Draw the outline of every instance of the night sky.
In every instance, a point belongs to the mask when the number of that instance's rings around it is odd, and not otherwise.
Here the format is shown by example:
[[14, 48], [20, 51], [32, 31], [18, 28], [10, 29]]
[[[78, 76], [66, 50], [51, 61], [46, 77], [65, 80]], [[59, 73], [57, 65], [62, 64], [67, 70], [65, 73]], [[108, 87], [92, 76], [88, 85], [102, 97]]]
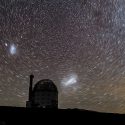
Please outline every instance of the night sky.
[[34, 83], [42, 79], [52, 79], [57, 86], [59, 91], [59, 108], [77, 108], [108, 112], [112, 112], [125, 113], [125, 0], [0, 0], [0, 105], [9, 106], [25, 106], [28, 97], [29, 75], [34, 74], [35, 78]]

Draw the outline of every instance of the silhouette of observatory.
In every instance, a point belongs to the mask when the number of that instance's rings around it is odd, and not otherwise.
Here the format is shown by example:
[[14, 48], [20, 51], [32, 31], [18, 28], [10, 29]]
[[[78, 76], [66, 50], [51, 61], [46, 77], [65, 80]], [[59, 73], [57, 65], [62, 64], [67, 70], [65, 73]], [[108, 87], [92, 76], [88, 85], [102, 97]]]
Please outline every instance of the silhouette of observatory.
[[34, 76], [32, 75], [30, 75], [30, 79], [29, 94], [29, 99], [26, 103], [26, 107], [33, 107], [48, 108], [58, 108], [58, 92], [57, 88], [53, 82], [54, 81], [52, 81], [48, 79], [44, 79], [37, 82], [34, 86], [34, 89], [33, 86], [33, 80]]

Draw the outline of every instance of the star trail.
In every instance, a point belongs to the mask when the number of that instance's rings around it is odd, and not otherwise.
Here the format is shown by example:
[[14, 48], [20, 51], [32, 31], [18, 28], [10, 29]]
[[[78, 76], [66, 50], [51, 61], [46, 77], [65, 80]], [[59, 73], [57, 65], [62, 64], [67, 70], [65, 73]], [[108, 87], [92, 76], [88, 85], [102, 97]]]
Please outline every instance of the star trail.
[[28, 97], [29, 75], [34, 74], [35, 78], [34, 83], [42, 79], [52, 79], [57, 86], [59, 91], [59, 108], [76, 108], [93, 110], [107, 112], [112, 112], [125, 113], [125, 5], [125, 0], [0, 0], [0, 105], [9, 106], [25, 106]]

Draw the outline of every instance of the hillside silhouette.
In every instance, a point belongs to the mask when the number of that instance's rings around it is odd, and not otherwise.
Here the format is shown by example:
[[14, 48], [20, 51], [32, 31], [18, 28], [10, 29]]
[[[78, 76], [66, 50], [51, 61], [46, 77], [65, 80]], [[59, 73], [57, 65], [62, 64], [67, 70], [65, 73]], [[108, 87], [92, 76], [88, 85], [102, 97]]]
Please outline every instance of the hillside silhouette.
[[105, 123], [105, 124], [109, 124], [109, 123], [114, 125], [118, 124], [117, 125], [125, 124], [125, 115], [123, 114], [121, 114], [105, 113], [90, 111], [86, 110], [74, 109], [51, 109], [35, 108], [31, 108], [13, 107], [0, 107], [0, 125], [11, 125], [9, 124], [17, 125], [32, 124], [36, 125], [43, 124], [43, 123], [47, 124], [51, 123], [52, 124], [66, 124], [70, 123], [81, 124], [89, 124], [91, 123], [96, 124], [100, 124], [98, 125]]

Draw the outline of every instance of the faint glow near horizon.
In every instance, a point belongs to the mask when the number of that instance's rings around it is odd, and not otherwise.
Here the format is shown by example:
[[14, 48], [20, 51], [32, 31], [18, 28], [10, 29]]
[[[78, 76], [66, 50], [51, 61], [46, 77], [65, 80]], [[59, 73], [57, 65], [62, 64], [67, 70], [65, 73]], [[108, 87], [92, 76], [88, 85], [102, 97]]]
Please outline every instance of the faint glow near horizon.
[[68, 87], [66, 86], [70, 86], [77, 83], [78, 76], [75, 74], [71, 74], [70, 76], [63, 78], [61, 82], [63, 86]]

